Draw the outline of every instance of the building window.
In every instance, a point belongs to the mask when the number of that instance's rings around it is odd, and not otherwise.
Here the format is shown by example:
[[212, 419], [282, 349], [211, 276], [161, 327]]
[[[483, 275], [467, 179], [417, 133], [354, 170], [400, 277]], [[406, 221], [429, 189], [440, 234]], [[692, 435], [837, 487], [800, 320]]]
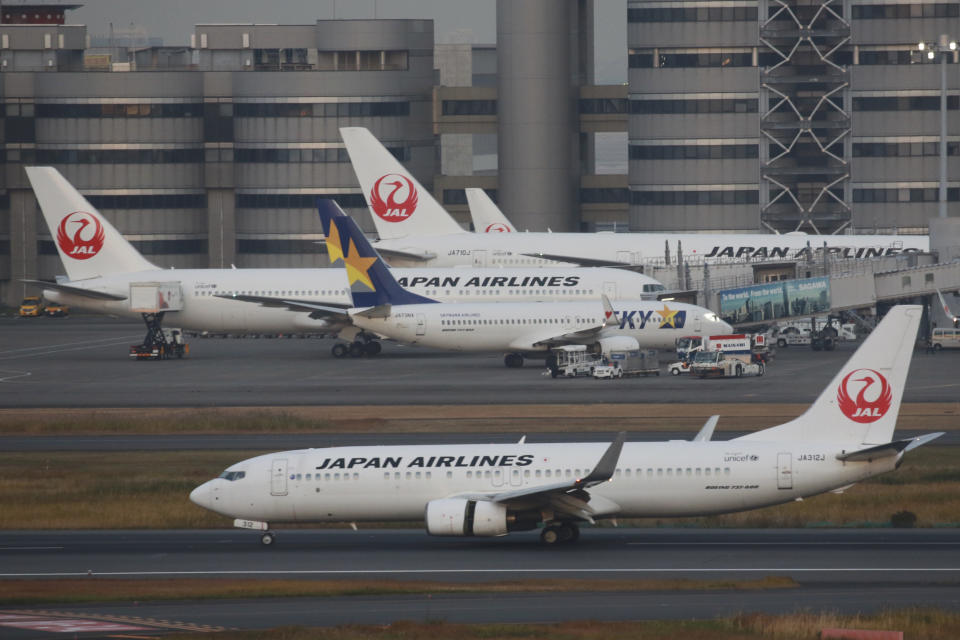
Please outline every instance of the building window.
[[628, 112], [628, 100], [620, 98], [596, 98], [592, 99], [579, 99], [579, 112], [582, 114], [624, 114]]
[[[901, 203], [905, 202], [918, 203], [939, 201], [939, 192], [937, 187], [929, 188], [883, 188], [853, 189], [853, 203]], [[960, 188], [947, 188], [947, 200], [953, 202], [960, 201]]]
[[317, 69], [323, 71], [378, 71], [407, 70], [409, 66], [409, 52], [405, 50], [361, 50], [327, 51], [319, 50], [318, 55]]
[[131, 149], [75, 150], [37, 149], [35, 153], [36, 162], [47, 164], [159, 164], [182, 163], [203, 163], [203, 149]]
[[758, 113], [758, 100], [754, 98], [738, 98], [734, 99], [630, 99], [630, 114], [696, 114], [719, 113]]
[[343, 208], [366, 208], [366, 202], [363, 194], [237, 194], [235, 200], [237, 208], [248, 208], [252, 209], [269, 208], [292, 209], [314, 209], [317, 205], [317, 200], [321, 198], [327, 198], [335, 200]]
[[[940, 110], [940, 96], [904, 96], [902, 97], [853, 97], [853, 110], [858, 111], [913, 111], [917, 110], [930, 111]], [[947, 97], [947, 110], [955, 110], [960, 109], [960, 96], [951, 95]]]
[[314, 254], [321, 255], [323, 252], [315, 240], [277, 239], [237, 239], [237, 252], [244, 254]]
[[759, 192], [754, 189], [739, 189], [735, 190], [709, 190], [663, 191], [630, 191], [630, 204], [645, 206], [680, 206], [703, 205], [744, 204], [759, 204]]
[[497, 100], [444, 100], [442, 103], [442, 114], [445, 116], [472, 116], [493, 115], [497, 114]]
[[200, 117], [203, 112], [203, 105], [199, 103], [165, 104], [140, 103], [136, 104], [45, 104], [41, 103], [36, 105], [36, 117], [41, 118], [137, 118], [152, 117], [157, 118], [180, 117]]
[[145, 194], [143, 195], [86, 195], [86, 199], [95, 207], [102, 210], [119, 209], [207, 209], [207, 199], [206, 194]]
[[745, 6], [729, 7], [665, 8], [628, 8], [628, 22], [633, 23], [703, 22], [730, 21], [756, 21], [758, 14], [756, 6], [749, 7]]
[[[881, 143], [853, 143], [853, 156], [858, 157], [906, 157], [939, 156], [939, 142], [891, 142]], [[960, 155], [960, 142], [948, 142], [947, 154], [951, 156]]]
[[712, 67], [748, 67], [753, 66], [753, 59], [752, 52], [731, 52], [727, 53], [660, 53], [657, 65], [662, 68], [689, 68]]
[[410, 116], [410, 103], [406, 101], [394, 102], [361, 102], [339, 103], [238, 103], [234, 105], [233, 112], [236, 117], [389, 117]]
[[[241, 163], [347, 163], [351, 160], [345, 148], [304, 149], [290, 148], [236, 148], [235, 153], [235, 161]], [[409, 149], [402, 147], [387, 148], [398, 160], [405, 161], [409, 160]]]
[[579, 191], [579, 201], [582, 203], [627, 203], [629, 200], [629, 190], [626, 188], [581, 188]]
[[629, 160], [689, 160], [712, 159], [742, 159], [758, 157], [758, 144], [743, 144], [739, 145], [629, 145]]
[[943, 3], [906, 4], [877, 4], [853, 5], [852, 10], [853, 19], [882, 19], [927, 18], [937, 18], [960, 17], [960, 4], [953, 2], [945, 2]]
[[[468, 205], [465, 189], [443, 189], [442, 196], [443, 204], [456, 205]], [[491, 199], [495, 202], [497, 201], [497, 189], [486, 189], [484, 190]]]

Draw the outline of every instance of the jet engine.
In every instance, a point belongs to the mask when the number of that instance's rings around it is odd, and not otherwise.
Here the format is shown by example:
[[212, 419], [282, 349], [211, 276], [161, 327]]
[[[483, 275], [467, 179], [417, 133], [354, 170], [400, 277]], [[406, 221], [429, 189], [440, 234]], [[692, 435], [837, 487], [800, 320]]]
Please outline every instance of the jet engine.
[[438, 536], [481, 536], [486, 537], [506, 535], [510, 531], [535, 529], [541, 517], [537, 511], [525, 512], [508, 512], [507, 506], [490, 501], [450, 498], [430, 501], [426, 506], [425, 515], [427, 534]]
[[635, 337], [621, 335], [616, 336], [611, 336], [602, 338], [598, 341], [601, 353], [607, 355], [613, 351], [634, 351], [639, 349], [639, 344]]

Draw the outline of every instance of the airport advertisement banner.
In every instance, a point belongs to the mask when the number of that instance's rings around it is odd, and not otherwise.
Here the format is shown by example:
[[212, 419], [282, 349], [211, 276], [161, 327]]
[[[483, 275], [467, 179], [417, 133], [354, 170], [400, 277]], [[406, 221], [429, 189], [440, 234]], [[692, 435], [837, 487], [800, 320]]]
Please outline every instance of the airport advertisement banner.
[[808, 278], [810, 279], [791, 280], [719, 291], [720, 313], [722, 319], [732, 324], [751, 322], [760, 322], [795, 316], [804, 316], [826, 312], [830, 309], [830, 281], [828, 277]]

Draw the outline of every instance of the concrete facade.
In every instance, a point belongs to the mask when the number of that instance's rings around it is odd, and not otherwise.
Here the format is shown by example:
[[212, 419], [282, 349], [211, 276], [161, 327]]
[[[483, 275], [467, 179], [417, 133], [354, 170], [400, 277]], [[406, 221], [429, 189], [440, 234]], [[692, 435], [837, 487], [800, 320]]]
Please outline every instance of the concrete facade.
[[[340, 20], [307, 25], [196, 25], [194, 49], [172, 56], [167, 50], [137, 55], [150, 70], [109, 64], [100, 72], [84, 68], [85, 27], [56, 25], [0, 25], [0, 98], [4, 105], [0, 138], [4, 150], [0, 191], [0, 297], [12, 305], [26, 293], [20, 278], [51, 278], [63, 272], [53, 242], [38, 211], [22, 166], [54, 165], [152, 261], [163, 267], [290, 267], [323, 265], [327, 260], [315, 244], [322, 236], [314, 205], [317, 196], [333, 196], [364, 225], [373, 228], [337, 128], [344, 126], [366, 126], [428, 186], [436, 173], [433, 134], [433, 23], [429, 20]], [[157, 60], [186, 66], [153, 68]]]
[[[837, 4], [728, 0], [661, 2], [654, 0], [628, 0], [630, 123], [630, 221], [632, 230], [776, 231], [889, 231], [925, 232], [929, 219], [937, 215], [939, 116], [939, 69], [916, 50], [918, 41], [934, 42], [942, 32], [960, 40], [960, 20], [957, 2], [853, 0]], [[960, 216], [960, 62], [955, 52], [948, 57], [949, 216]]]

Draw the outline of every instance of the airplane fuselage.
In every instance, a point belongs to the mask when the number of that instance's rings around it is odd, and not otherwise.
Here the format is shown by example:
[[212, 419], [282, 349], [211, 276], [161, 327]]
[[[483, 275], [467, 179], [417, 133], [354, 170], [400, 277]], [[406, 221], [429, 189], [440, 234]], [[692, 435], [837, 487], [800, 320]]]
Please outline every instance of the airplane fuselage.
[[[234, 293], [342, 305], [352, 305], [345, 272], [338, 268], [324, 269], [195, 269], [142, 271], [67, 283], [96, 291], [127, 296], [132, 283], [179, 282], [183, 296], [183, 310], [165, 312], [164, 325], [193, 330], [216, 332], [321, 333], [331, 328], [330, 320], [310, 318], [309, 313], [217, 297]], [[396, 275], [409, 290], [446, 302], [475, 301], [485, 302], [599, 300], [601, 293], [613, 299], [637, 299], [655, 294], [662, 286], [651, 278], [633, 272], [615, 269], [580, 269], [571, 267], [552, 269], [396, 269]], [[138, 318], [140, 313], [130, 310], [130, 301], [99, 300], [52, 290], [44, 290], [46, 299], [97, 313]]]
[[[544, 351], [548, 349], [550, 339], [592, 329], [604, 324], [606, 320], [602, 303], [598, 300], [591, 302], [571, 302], [554, 304], [502, 303], [496, 305], [467, 303], [451, 304], [418, 304], [393, 307], [388, 317], [367, 317], [351, 310], [352, 322], [363, 329], [407, 343], [458, 351]], [[636, 339], [640, 348], [657, 349], [673, 349], [677, 338], [686, 335], [709, 335], [729, 332], [731, 327], [704, 308], [680, 303], [658, 303], [646, 301], [618, 301], [613, 304], [617, 316], [597, 334], [584, 339], [582, 344], [591, 344], [602, 338], [617, 336], [628, 336]], [[569, 343], [578, 343], [577, 339], [569, 339]]]
[[[551, 233], [535, 232], [487, 234], [465, 233], [437, 236], [412, 236], [375, 242], [374, 248], [385, 251], [391, 264], [398, 266], [450, 267], [460, 265], [491, 266], [555, 266], [558, 262], [529, 255], [539, 253], [557, 256], [640, 265], [647, 261], [664, 259], [666, 242], [675, 260], [679, 242], [684, 258], [711, 262], [750, 260], [757, 261], [783, 259], [796, 260], [813, 258], [825, 243], [830, 254], [840, 258], [866, 258], [896, 255], [907, 252], [928, 251], [929, 245], [928, 235], [827, 235], [610, 233]], [[405, 258], [399, 254], [390, 254], [389, 250], [433, 257], [423, 260]]]
[[[224, 474], [243, 472], [242, 479], [216, 478], [197, 488], [190, 498], [200, 505], [227, 516], [267, 522], [421, 521], [428, 502], [449, 497], [496, 493], [585, 477], [609, 443], [352, 447], [287, 451], [252, 458], [233, 465]], [[597, 517], [677, 517], [728, 513], [773, 505], [839, 488], [894, 469], [900, 456], [845, 463], [834, 457], [843, 449], [857, 449], [834, 442], [751, 442], [736, 441], [629, 443], [624, 445], [613, 479], [590, 489], [590, 505]]]

